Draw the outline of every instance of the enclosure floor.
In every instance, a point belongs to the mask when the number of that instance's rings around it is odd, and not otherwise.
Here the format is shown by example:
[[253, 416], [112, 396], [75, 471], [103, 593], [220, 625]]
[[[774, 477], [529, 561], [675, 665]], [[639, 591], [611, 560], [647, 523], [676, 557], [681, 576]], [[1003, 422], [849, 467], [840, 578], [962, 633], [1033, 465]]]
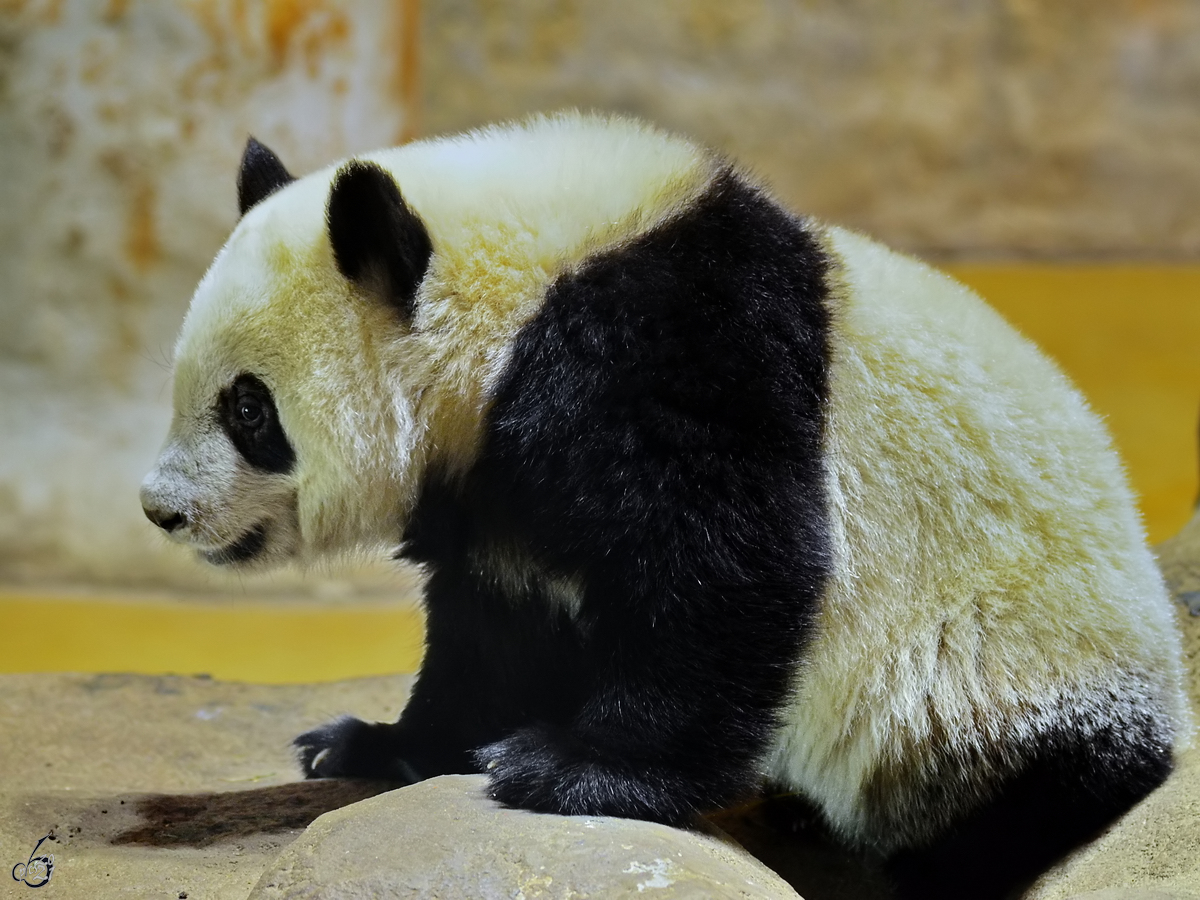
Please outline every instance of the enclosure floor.
[[[1152, 542], [1174, 535], [1189, 518], [1197, 491], [1197, 412], [1200, 407], [1200, 266], [974, 265], [945, 267], [980, 293], [1016, 326], [1055, 357], [1110, 426], [1139, 498]], [[363, 605], [297, 606], [279, 603], [206, 603], [169, 599], [153, 601], [6, 594], [0, 586], [0, 632], [7, 636], [0, 657], [0, 672], [60, 671], [207, 674], [229, 680], [282, 684], [414, 671], [421, 655], [421, 618], [412, 605]]]

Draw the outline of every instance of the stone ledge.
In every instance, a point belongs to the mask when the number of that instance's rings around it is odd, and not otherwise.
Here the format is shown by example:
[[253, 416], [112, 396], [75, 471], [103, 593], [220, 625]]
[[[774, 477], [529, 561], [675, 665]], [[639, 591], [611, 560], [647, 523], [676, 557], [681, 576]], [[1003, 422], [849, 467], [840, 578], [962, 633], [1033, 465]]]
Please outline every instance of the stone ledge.
[[287, 849], [250, 895], [250, 900], [348, 900], [361, 897], [464, 898], [499, 900], [513, 897], [580, 900], [636, 896], [645, 892], [656, 898], [712, 898], [716, 900], [799, 897], [785, 881], [728, 839], [634, 820], [546, 815], [502, 808], [483, 795], [484, 776], [444, 776], [363, 801], [321, 816]]

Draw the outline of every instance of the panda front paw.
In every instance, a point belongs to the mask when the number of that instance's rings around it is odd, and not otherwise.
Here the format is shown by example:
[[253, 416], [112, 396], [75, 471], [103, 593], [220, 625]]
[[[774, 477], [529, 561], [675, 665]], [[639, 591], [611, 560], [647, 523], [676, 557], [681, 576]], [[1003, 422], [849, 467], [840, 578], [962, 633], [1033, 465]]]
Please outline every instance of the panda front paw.
[[622, 761], [606, 759], [602, 750], [568, 733], [535, 727], [523, 729], [511, 737], [476, 750], [475, 759], [489, 779], [489, 797], [507, 806], [566, 815], [612, 816], [643, 819], [674, 824], [687, 820], [693, 811], [672, 788], [672, 778]]
[[506, 806], [564, 814], [577, 814], [585, 811], [576, 807], [573, 795], [568, 795], [566, 773], [571, 767], [553, 745], [549, 735], [540, 729], [529, 728], [476, 751], [476, 760], [489, 779], [489, 796]]
[[293, 742], [305, 778], [343, 777], [376, 779], [409, 784], [422, 779], [401, 756], [396, 738], [394, 725], [383, 723], [368, 723], [350, 716], [343, 716], [297, 737]]

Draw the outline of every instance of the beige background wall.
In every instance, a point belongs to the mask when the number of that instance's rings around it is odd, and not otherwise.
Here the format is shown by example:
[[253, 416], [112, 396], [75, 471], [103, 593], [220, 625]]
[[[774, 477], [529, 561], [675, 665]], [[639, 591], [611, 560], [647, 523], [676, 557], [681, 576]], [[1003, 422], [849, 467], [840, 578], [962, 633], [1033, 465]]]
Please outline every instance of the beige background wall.
[[[241, 587], [168, 550], [142, 517], [136, 490], [165, 433], [170, 401], [168, 367], [174, 336], [196, 282], [236, 221], [235, 169], [248, 134], [253, 133], [278, 151], [293, 171], [304, 172], [344, 155], [401, 140], [411, 126], [412, 73], [403, 67], [408, 45], [403, 6], [384, 3], [332, 4], [297, 2], [32, 1], [0, 4], [0, 185], [0, 582], [56, 581]], [[301, 580], [276, 575], [254, 589], [291, 590]]]
[[863, 229], [897, 246], [937, 256], [988, 256], [1197, 258], [1200, 247], [1200, 2], [1175, 0], [772, 0], [431, 0], [425, 5], [425, 123], [431, 130], [450, 130], [566, 103], [632, 112], [698, 136], [750, 163], [798, 208]]
[[[1200, 5], [1190, 0], [930, 0], [918, 4], [846, 0], [443, 0], [341, 3], [318, 0], [0, 0], [0, 461], [0, 583], [223, 584], [162, 546], [140, 516], [135, 487], [154, 456], [170, 415], [166, 361], [191, 289], [236, 219], [234, 177], [241, 146], [250, 131], [275, 148], [297, 174], [358, 150], [535, 110], [577, 105], [632, 112], [695, 135], [749, 163], [798, 209], [863, 229], [896, 245], [936, 258], [1100, 258], [1196, 260], [1200, 251]], [[309, 590], [321, 580], [276, 576], [250, 590]]]

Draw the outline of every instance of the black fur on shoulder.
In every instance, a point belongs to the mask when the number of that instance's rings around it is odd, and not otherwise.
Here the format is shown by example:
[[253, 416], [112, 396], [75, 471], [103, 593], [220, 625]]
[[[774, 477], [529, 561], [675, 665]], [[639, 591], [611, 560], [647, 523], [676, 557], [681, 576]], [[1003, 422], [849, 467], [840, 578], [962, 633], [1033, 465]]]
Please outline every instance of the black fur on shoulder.
[[607, 814], [681, 823], [696, 811], [726, 805], [755, 789], [758, 767], [790, 689], [831, 566], [821, 453], [829, 364], [826, 258], [813, 236], [799, 222], [732, 172], [725, 172], [692, 209], [626, 246], [598, 256], [552, 284], [543, 309], [520, 334], [495, 399], [481, 457], [463, 492], [493, 533], [511, 535], [548, 569], [579, 574], [585, 587], [576, 622], [585, 636], [589, 685], [585, 701], [569, 720], [550, 728], [535, 723], [478, 753], [496, 798], [516, 806], [567, 813]]
[[337, 174], [332, 184], [327, 211], [328, 232], [339, 271], [350, 280], [368, 289], [395, 306], [407, 318], [411, 318], [416, 293], [426, 271], [432, 252], [432, 243], [420, 218], [408, 207], [391, 175], [374, 163], [354, 160], [345, 165]]
[[[398, 723], [370, 736], [343, 722], [340, 734], [305, 735], [300, 746], [309, 775], [488, 771], [493, 795], [504, 803], [539, 810], [680, 822], [751, 793], [831, 568], [821, 455], [829, 365], [826, 257], [805, 226], [731, 172], [725, 172], [698, 203], [670, 222], [563, 275], [551, 285], [541, 311], [520, 331], [489, 414], [480, 459], [469, 473], [452, 481], [431, 475], [406, 533], [405, 554], [429, 569], [427, 651], [414, 692]], [[551, 585], [576, 584], [578, 596], [566, 603]]]
[[277, 190], [296, 180], [288, 171], [279, 159], [271, 150], [251, 136], [248, 139], [242, 156], [237, 183], [239, 212], [242, 216], [255, 205]]

